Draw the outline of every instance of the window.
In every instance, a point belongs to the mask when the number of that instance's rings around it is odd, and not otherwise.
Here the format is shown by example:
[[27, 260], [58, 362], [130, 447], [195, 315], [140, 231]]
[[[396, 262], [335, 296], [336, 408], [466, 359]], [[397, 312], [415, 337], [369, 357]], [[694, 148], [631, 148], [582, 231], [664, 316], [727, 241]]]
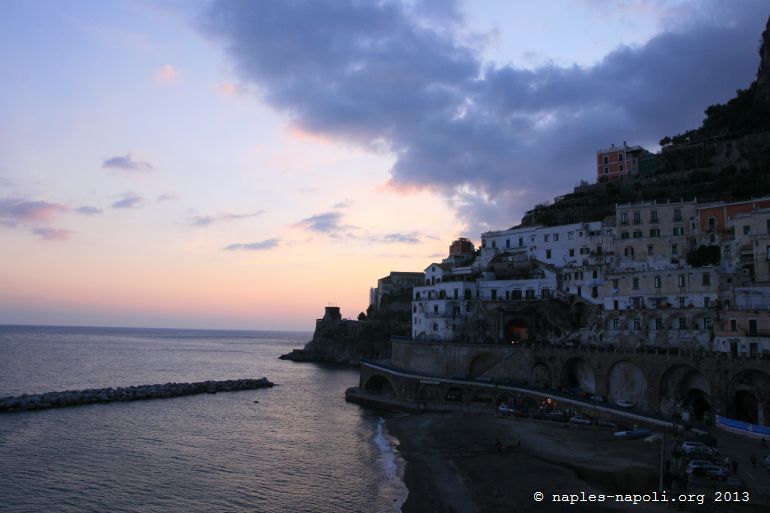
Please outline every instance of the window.
[[453, 297], [454, 299], [458, 299], [459, 297], [459, 289], [454, 289], [453, 292]]
[[521, 236], [518, 240], [518, 246], [521, 247], [524, 245], [523, 240], [523, 239]]
[[640, 331], [641, 329], [641, 320], [639, 319], [634, 319], [633, 322], [633, 330], [636, 331]]
[[544, 237], [544, 242], [549, 242], [550, 240], [550, 236], [549, 234], [545, 234]]
[[633, 238], [642, 238], [643, 236], [643, 232], [640, 230], [635, 230], [633, 233]]
[[620, 328], [620, 320], [618, 319], [613, 319], [613, 329], [615, 330], [619, 330]]
[[662, 330], [663, 328], [663, 324], [662, 319], [658, 318], [656, 318], [655, 321], [655, 330]]
[[491, 248], [496, 248], [496, 242], [497, 241], [493, 240], [491, 246], [493, 247]]
[[433, 331], [438, 331], [438, 323], [433, 323], [432, 327]]
[[733, 332], [737, 331], [737, 320], [735, 319], [730, 319], [730, 331], [734, 331]]
[[522, 298], [522, 294], [521, 290], [513, 290], [512, 292], [512, 296], [511, 296], [513, 300], [521, 300]]
[[633, 223], [636, 224], [641, 224], [641, 213], [639, 212], [634, 212], [633, 215]]
[[592, 277], [593, 279], [597, 279], [598, 277], [598, 270], [593, 270], [592, 273]]
[[619, 280], [617, 279], [612, 279], [612, 286], [614, 289], [618, 289], [619, 287]]
[[542, 299], [549, 299], [550, 297], [550, 289], [548, 288], [543, 288], [541, 291], [541, 295]]
[[622, 164], [619, 165], [619, 170], [620, 172], [624, 171], [624, 165]]
[[623, 153], [618, 153], [618, 161], [623, 161]]
[[683, 330], [684, 330], [687, 328], [687, 324], [686, 319], [687, 318], [681, 317], [679, 318], [678, 319], [678, 329]]
[[603, 162], [604, 164], [608, 164], [609, 160], [609, 157], [606, 155], [604, 155], [603, 158]]
[[711, 275], [708, 273], [703, 273], [702, 278], [702, 285], [705, 286], [710, 286], [711, 284]]
[[682, 274], [679, 274], [678, 277], [678, 286], [681, 287], [685, 287], [686, 285], [686, 275]]
[[703, 327], [705, 330], [709, 330], [712, 329], [713, 323], [712, 319], [710, 318], [704, 318], [703, 321]]
[[510, 248], [510, 239], [506, 239], [506, 248]]
[[583, 278], [583, 272], [581, 271], [576, 271], [575, 274], [575, 279], [578, 280], [582, 280]]
[[671, 255], [673, 256], [677, 256], [679, 252], [678, 251], [678, 245], [676, 244], [672, 244], [671, 247]]
[[653, 256], [654, 254], [654, 245], [648, 245], [647, 248], [647, 252], [648, 256]]
[[436, 314], [440, 313], [439, 312], [439, 308], [438, 305], [434, 305], [433, 309], [433, 313]]
[[685, 301], [686, 301], [685, 297], [680, 297], [678, 298], [679, 308], [685, 308]]
[[684, 231], [683, 227], [674, 227], [673, 230], [673, 235], [676, 236], [680, 236], [684, 235]]
[[491, 289], [491, 300], [497, 300], [497, 290], [495, 289]]
[[583, 231], [579, 231], [578, 234], [579, 237], [583, 237], [584, 234]]
[[716, 218], [714, 217], [708, 217], [707, 222], [707, 230], [710, 231], [715, 231], [716, 227]]
[[559, 240], [559, 235], [558, 233], [554, 233], [553, 236], [553, 241], [556, 242]]
[[580, 250], [580, 254], [583, 255], [589, 254], [589, 248], [585, 247], [581, 247]]
[[592, 288], [591, 295], [592, 298], [597, 298], [599, 294], [598, 292], [598, 288], [597, 286], [593, 286]]
[[413, 306], [413, 313], [416, 313], [417, 311], [417, 306], [415, 306], [417, 305]]
[[569, 273], [565, 273], [564, 276], [564, 281], [570, 281], [571, 277], [571, 274]]
[[420, 300], [420, 292], [418, 292], [420, 291], [416, 292], [415, 297], [416, 300]]
[[574, 238], [574, 232], [568, 232], [568, 238], [569, 240], [573, 240]]
[[621, 239], [629, 239], [629, 232], [625, 231], [621, 232]]
[[749, 319], [749, 323], [748, 336], [757, 336], [758, 332], [757, 331], [757, 320], [755, 319]]
[[655, 276], [654, 279], [654, 286], [656, 289], [660, 289], [662, 284], [662, 281], [660, 276]]
[[546, 259], [551, 259], [552, 257], [552, 250], [550, 249], [546, 249]]
[[652, 228], [654, 229], [650, 229], [650, 237], [660, 237], [660, 229], [658, 228]]
[[609, 173], [609, 168], [607, 167], [604, 168], [604, 173], [605, 175]]
[[625, 213], [621, 213], [621, 224], [625, 225], [628, 224], [628, 214], [624, 212]]
[[653, 210], [651, 211], [650, 212], [650, 222], [653, 223], [658, 223], [658, 212], [657, 210]]
[[674, 222], [678, 222], [682, 220], [682, 216], [681, 209], [674, 209], [673, 214], [673, 220]]
[[749, 235], [750, 233], [750, 225], [744, 225], [743, 228], [743, 234], [745, 235]]
[[[569, 255], [570, 257], [574, 257], [575, 255], [575, 250], [573, 249], [569, 249]], [[770, 250], [768, 254], [770, 255]]]
[[704, 297], [703, 299], [704, 303], [704, 307], [709, 307], [710, 303], [710, 298], [708, 297]]
[[613, 309], [615, 310], [619, 310], [619, 301], [617, 300], [613, 300]]
[[710, 233], [709, 236], [709, 243], [711, 244], [715, 244], [716, 240], [716, 237], [714, 233]]
[[633, 297], [632, 300], [633, 308], [636, 309], [640, 309], [642, 305], [642, 302], [643, 298], [641, 297]]
[[767, 233], [770, 234], [770, 219], [767, 219], [766, 222]]
[[624, 248], [624, 256], [627, 257], [633, 258], [634, 256], [634, 248], [630, 246]]
[[482, 239], [481, 244], [482, 242], [482, 247], [485, 248], [486, 246], [486, 240], [484, 239]]
[[639, 288], [639, 279], [638, 277], [634, 277], [632, 281], [632, 286], [633, 290], [638, 290]]
[[525, 297], [528, 301], [529, 300], [535, 299], [535, 293], [534, 289], [527, 289], [525, 293]]
[[472, 292], [470, 289], [466, 289], [464, 292], [464, 298], [467, 300], [471, 300], [472, 298]]

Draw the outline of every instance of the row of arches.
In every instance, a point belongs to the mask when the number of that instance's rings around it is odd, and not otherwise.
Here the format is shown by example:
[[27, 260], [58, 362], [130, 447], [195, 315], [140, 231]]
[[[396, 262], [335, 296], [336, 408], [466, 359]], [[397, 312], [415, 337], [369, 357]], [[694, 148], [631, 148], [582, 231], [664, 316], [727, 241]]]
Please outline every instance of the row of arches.
[[[692, 420], [700, 420], [710, 414], [716, 399], [709, 380], [701, 371], [687, 364], [681, 363], [670, 366], [652, 384], [638, 365], [626, 360], [615, 361], [603, 376], [599, 375], [591, 362], [581, 357], [574, 357], [566, 361], [561, 367], [557, 382], [550, 366], [543, 362], [537, 362], [531, 368], [531, 382], [547, 387], [558, 385], [563, 388], [578, 388], [589, 394], [606, 394], [608, 401], [628, 400], [646, 409], [648, 399], [655, 399], [648, 394], [650, 386], [657, 386], [657, 396], [661, 413], [669, 414], [675, 411], [689, 411]], [[728, 417], [759, 425], [770, 425], [770, 373], [755, 369], [749, 369], [738, 373], [729, 380], [722, 414]], [[427, 400], [491, 402], [495, 399], [484, 391], [471, 392], [459, 387], [434, 387]], [[381, 374], [374, 374], [365, 382], [364, 390], [387, 397], [397, 398], [397, 392], [389, 378]], [[498, 364], [500, 360], [485, 352], [473, 358], [469, 368], [469, 376], [476, 377]]]

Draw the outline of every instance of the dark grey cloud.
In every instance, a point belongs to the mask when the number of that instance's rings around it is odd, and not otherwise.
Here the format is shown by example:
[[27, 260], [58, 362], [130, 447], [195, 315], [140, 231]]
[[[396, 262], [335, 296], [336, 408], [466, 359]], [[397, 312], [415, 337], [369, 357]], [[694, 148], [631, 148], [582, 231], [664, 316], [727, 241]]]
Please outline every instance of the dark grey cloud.
[[125, 209], [138, 208], [142, 207], [145, 203], [144, 198], [140, 195], [132, 193], [127, 193], [123, 195], [123, 198], [113, 203], [112, 206], [113, 209]]
[[265, 213], [264, 209], [253, 212], [244, 214], [228, 213], [220, 213], [211, 215], [197, 216], [192, 217], [190, 221], [190, 226], [208, 226], [212, 224], [224, 221], [231, 221], [256, 217]]
[[227, 250], [240, 250], [259, 251], [271, 249], [277, 246], [280, 240], [276, 238], [271, 238], [259, 242], [249, 243], [240, 243], [228, 245], [223, 249]]
[[103, 168], [128, 172], [146, 171], [154, 169], [150, 163], [133, 158], [130, 154], [123, 156], [116, 156], [105, 160], [102, 164]]
[[90, 206], [83, 206], [76, 208], [75, 211], [80, 214], [90, 216], [100, 214], [102, 213], [102, 210], [98, 208]]
[[[454, 3], [447, 6], [443, 20], [436, 2], [402, 3], [396, 1], [364, 2], [341, 0], [333, 2], [253, 2], [246, 0], [215, 1], [205, 15], [205, 29], [223, 42], [240, 78], [256, 85], [264, 101], [287, 114], [304, 130], [320, 133], [372, 149], [389, 151], [397, 158], [391, 172], [393, 186], [405, 188], [428, 187], [446, 196], [473, 230], [514, 224], [525, 209], [570, 189], [581, 177], [593, 180], [596, 149], [626, 140], [654, 148], [661, 137], [700, 125], [706, 105], [726, 100], [751, 81], [758, 65], [757, 43], [770, 9], [764, 0], [733, 2], [706, 1], [689, 4], [687, 23], [674, 24], [642, 46], [617, 48], [596, 65], [564, 67], [549, 65], [530, 70], [513, 64], [500, 66], [483, 62], [477, 51], [455, 34], [464, 25]], [[334, 230], [334, 217], [317, 220], [318, 231]], [[458, 207], [469, 203], [480, 206], [468, 209]]]

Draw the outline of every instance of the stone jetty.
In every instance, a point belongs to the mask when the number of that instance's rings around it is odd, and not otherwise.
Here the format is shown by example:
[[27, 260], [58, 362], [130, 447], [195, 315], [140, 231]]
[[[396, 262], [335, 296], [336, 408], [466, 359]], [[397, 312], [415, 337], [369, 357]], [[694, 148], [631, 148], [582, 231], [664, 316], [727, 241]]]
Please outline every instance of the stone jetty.
[[71, 391], [50, 392], [41, 394], [15, 396], [0, 398], [0, 413], [36, 410], [74, 406], [97, 403], [169, 398], [206, 393], [211, 393], [250, 390], [275, 386], [266, 377], [258, 379], [244, 379], [220, 381], [208, 381], [189, 383], [171, 383], [112, 388], [90, 389]]

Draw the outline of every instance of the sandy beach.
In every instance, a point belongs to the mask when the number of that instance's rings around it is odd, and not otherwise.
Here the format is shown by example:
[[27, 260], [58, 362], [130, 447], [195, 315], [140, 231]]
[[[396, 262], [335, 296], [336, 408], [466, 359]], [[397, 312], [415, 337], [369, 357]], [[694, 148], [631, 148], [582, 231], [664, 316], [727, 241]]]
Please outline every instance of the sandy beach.
[[[551, 494], [650, 492], [657, 490], [658, 446], [641, 440], [621, 441], [614, 439], [612, 430], [524, 419], [502, 418], [491, 415], [472, 415], [456, 413], [395, 416], [388, 420], [388, 430], [399, 440], [399, 450], [407, 462], [404, 479], [410, 493], [402, 511], [406, 513], [447, 513], [560, 511], [663, 511], [659, 504], [642, 504], [586, 503], [571, 505], [551, 501]], [[546, 500], [537, 503], [532, 497], [536, 491], [542, 491]], [[504, 447], [500, 452], [496, 445], [498, 439]]]

